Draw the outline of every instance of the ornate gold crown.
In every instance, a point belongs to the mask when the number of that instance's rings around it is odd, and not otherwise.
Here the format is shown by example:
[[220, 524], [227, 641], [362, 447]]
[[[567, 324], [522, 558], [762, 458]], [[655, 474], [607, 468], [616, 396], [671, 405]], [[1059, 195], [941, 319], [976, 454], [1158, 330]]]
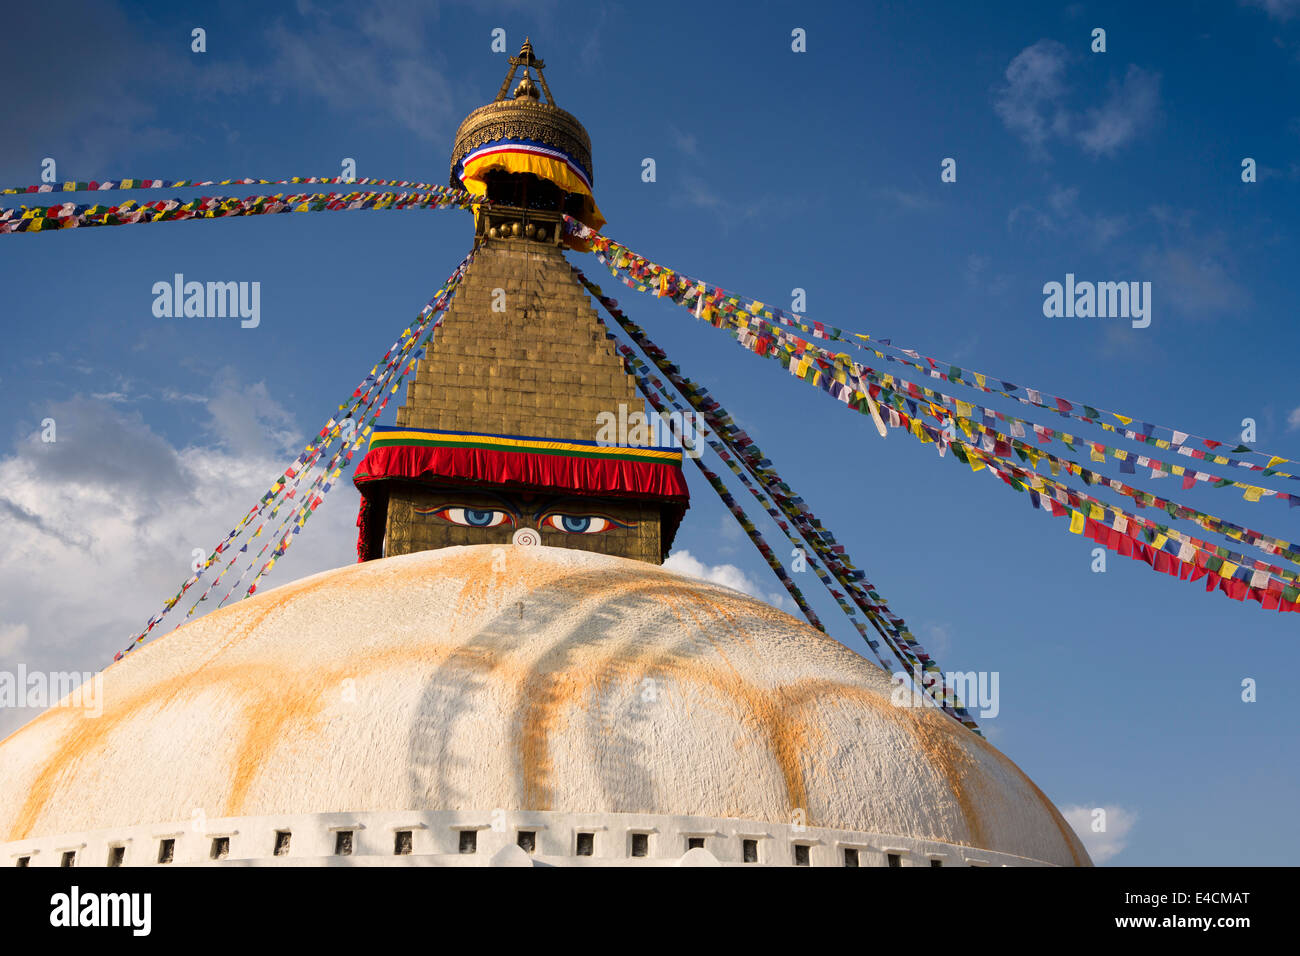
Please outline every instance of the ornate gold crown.
[[[571, 114], [555, 105], [543, 72], [546, 64], [535, 56], [527, 37], [518, 56], [509, 58], [510, 69], [494, 101], [471, 112], [461, 123], [456, 133], [450, 167], [450, 186], [462, 188], [456, 173], [458, 165], [467, 153], [483, 144], [503, 139], [523, 139], [537, 141], [564, 151], [580, 164], [590, 180], [594, 182], [589, 135], [580, 122]], [[507, 99], [511, 83], [520, 66], [524, 67], [524, 77]], [[535, 70], [546, 100], [542, 102], [528, 70]]]

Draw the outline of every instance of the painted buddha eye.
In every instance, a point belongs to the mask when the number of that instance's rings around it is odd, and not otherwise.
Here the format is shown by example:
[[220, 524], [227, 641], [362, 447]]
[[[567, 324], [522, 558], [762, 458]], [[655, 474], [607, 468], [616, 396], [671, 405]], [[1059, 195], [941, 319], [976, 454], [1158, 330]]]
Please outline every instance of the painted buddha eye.
[[542, 525], [570, 534], [595, 534], [618, 528], [630, 526], [599, 515], [575, 515], [559, 513], [554, 513], [546, 516], [542, 521]]
[[512, 516], [506, 511], [495, 509], [482, 509], [456, 506], [425, 510], [417, 509], [418, 514], [430, 514], [458, 525], [480, 528], [489, 528], [507, 524], [513, 524]]

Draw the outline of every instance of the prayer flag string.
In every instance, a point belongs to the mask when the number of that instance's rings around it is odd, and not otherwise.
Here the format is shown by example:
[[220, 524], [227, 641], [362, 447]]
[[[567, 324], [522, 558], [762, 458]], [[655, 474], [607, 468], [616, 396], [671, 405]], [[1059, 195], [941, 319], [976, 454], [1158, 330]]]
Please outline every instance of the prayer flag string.
[[[920, 440], [963, 449], [960, 461], [973, 460], [1021, 491], [1024, 486], [1007, 458], [1013, 453], [1036, 464], [1040, 458], [1091, 483], [1104, 483], [1117, 492], [1133, 497], [1138, 506], [1157, 505], [1175, 517], [1196, 521], [1206, 528], [1296, 562], [1300, 554], [1290, 542], [1256, 532], [1179, 504], [1165, 500], [1089, 470], [1075, 462], [1053, 456], [992, 428], [998, 416], [945, 395], [880, 373], [780, 329], [765, 327], [754, 311], [737, 308], [713, 310], [721, 290], [665, 270], [659, 273], [659, 280], [633, 281], [618, 274], [631, 253], [581, 226], [601, 262], [630, 287], [668, 297], [721, 329], [725, 327], [748, 349], [764, 357], [780, 360], [794, 376], [815, 385], [856, 410], [871, 415], [883, 436], [887, 427], [876, 399], [881, 399], [889, 416], [889, 427], [903, 427]], [[1219, 588], [1234, 597], [1233, 590], [1280, 610], [1293, 610], [1294, 573], [1138, 518], [1090, 498], [1089, 509], [1104, 509], [1167, 543], [1189, 560], [1187, 576], [1199, 566], [1215, 573], [1209, 564], [1228, 566], [1231, 581], [1251, 581], [1248, 593], [1230, 585]], [[961, 427], [968, 437], [978, 436], [988, 449], [982, 452], [920, 422], [921, 407], [941, 422]], [[1157, 464], [1142, 456], [1133, 456], [1132, 465], [1150, 466], [1158, 474]], [[952, 415], [925, 400], [971, 413]], [[1092, 518], [1083, 515], [1071, 528], [1080, 532]], [[1035, 434], [1041, 442], [1050, 430], [1034, 425]], [[1094, 444], [1090, 443], [1093, 460], [1103, 460]]]
[[[967, 371], [959, 367], [892, 344], [891, 340], [845, 331], [704, 282], [655, 263], [566, 216], [566, 229], [602, 256], [608, 266], [626, 271], [630, 279], [622, 279], [630, 287], [668, 297], [697, 313], [697, 317], [710, 318], [716, 314], [739, 317], [752, 324], [756, 334], [761, 334], [763, 318], [804, 332], [813, 338], [840, 341], [876, 354], [879, 358], [911, 367], [925, 376], [959, 384], [1096, 426], [1108, 432], [1191, 459], [1258, 472], [1263, 476], [1300, 480], [1300, 476], [1277, 469], [1291, 460], [1256, 450], [1239, 443], [1225, 455], [1219, 451], [1232, 443], [1203, 438], [1186, 431], [1145, 421], [1032, 388], [1019, 386], [987, 373]], [[1247, 501], [1275, 495], [1300, 507], [1300, 496], [1291, 496], [1249, 484], [1217, 479], [1218, 486], [1232, 485], [1244, 490]], [[1252, 454], [1269, 459], [1265, 466], [1233, 458], [1234, 454]], [[1007, 421], [1029, 422], [999, 413], [992, 413]], [[1113, 417], [1120, 426], [1102, 420], [1103, 416]], [[873, 342], [887, 349], [888, 353], [865, 343]], [[1170, 435], [1168, 439], [1156, 437], [1156, 431]]]
[[937, 663], [911, 634], [903, 620], [892, 613], [877, 590], [851, 562], [844, 548], [808, 509], [802, 499], [778, 476], [753, 440], [735, 425], [729, 414], [705, 390], [681, 375], [679, 370], [647, 336], [618, 310], [616, 302], [606, 296], [577, 269], [574, 273], [644, 353], [650, 358], [695, 410], [704, 415], [707, 424], [766, 491], [811, 548], [821, 558], [837, 582], [871, 621], [917, 686], [954, 718], [978, 733], [976, 724], [950, 688]]
[[[416, 355], [429, 343], [441, 322], [440, 317], [450, 302], [473, 257], [470, 253], [349, 396], [337, 409], [344, 414], [331, 416], [298, 457], [284, 471], [179, 589], [114, 658], [118, 660], [140, 644], [184, 596], [225, 553], [233, 551], [234, 555], [186, 614], [188, 618], [217, 584], [290, 500], [297, 503], [221, 599], [219, 606], [232, 595], [248, 571], [261, 560], [274, 543], [271, 557], [259, 568], [243, 596], [253, 596], [262, 577], [271, 570], [321, 504], [357, 448], [367, 440], [384, 407], [414, 367]], [[235, 545], [238, 537], [258, 519], [263, 519], [238, 549]], [[342, 443], [322, 469], [318, 464], [337, 439]], [[296, 495], [305, 476], [316, 473], [301, 499]], [[294, 528], [282, 535], [291, 522]]]
[[446, 188], [427, 183], [372, 178], [338, 177], [292, 177], [287, 179], [273, 180], [247, 178], [218, 180], [169, 180], [145, 178], [126, 178], [114, 180], [67, 181], [60, 183], [45, 183], [20, 187], [8, 187], [0, 189], [0, 195], [41, 194], [60, 192], [90, 192], [239, 185], [328, 184], [393, 187], [418, 191], [434, 191]]
[[70, 228], [107, 226], [301, 212], [339, 211], [363, 209], [469, 208], [483, 200], [466, 192], [444, 187], [422, 192], [373, 192], [280, 194], [245, 197], [201, 197], [189, 200], [178, 198], [142, 203], [130, 200], [114, 206], [79, 204], [71, 202], [48, 206], [0, 208], [0, 234], [50, 231]]

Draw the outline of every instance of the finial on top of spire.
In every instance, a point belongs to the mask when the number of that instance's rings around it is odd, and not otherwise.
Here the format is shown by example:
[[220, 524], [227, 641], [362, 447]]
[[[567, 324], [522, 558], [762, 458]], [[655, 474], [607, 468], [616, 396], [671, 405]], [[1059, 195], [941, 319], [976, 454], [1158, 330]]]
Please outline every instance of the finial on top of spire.
[[531, 66], [535, 63], [540, 67], [544, 67], [544, 63], [536, 61], [531, 44], [530, 39], [526, 37], [517, 59], [524, 65]]
[[535, 70], [548, 104], [555, 106], [554, 101], [544, 75], [545, 63], [535, 55], [530, 39], [526, 36], [518, 56], [509, 57], [510, 69], [496, 97], [497, 101], [505, 100], [512, 81], [519, 67], [525, 67], [524, 78], [513, 92], [513, 97], [517, 99], [526, 96], [538, 101], [540, 97], [527, 71], [530, 67]]

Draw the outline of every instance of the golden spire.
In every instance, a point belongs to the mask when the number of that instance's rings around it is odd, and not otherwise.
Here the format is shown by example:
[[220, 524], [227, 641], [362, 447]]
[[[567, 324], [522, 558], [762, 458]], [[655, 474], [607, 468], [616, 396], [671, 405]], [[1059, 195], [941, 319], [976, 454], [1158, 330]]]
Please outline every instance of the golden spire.
[[[582, 168], [589, 182], [592, 178], [591, 145], [589, 135], [578, 120], [555, 104], [544, 73], [546, 63], [536, 56], [530, 40], [526, 38], [517, 56], [508, 57], [510, 68], [494, 100], [471, 112], [457, 128], [451, 159], [449, 183], [455, 188], [464, 188], [457, 174], [457, 165], [468, 152], [490, 142], [505, 139], [533, 140], [564, 151]], [[512, 89], [511, 85], [522, 67], [523, 77]]]

